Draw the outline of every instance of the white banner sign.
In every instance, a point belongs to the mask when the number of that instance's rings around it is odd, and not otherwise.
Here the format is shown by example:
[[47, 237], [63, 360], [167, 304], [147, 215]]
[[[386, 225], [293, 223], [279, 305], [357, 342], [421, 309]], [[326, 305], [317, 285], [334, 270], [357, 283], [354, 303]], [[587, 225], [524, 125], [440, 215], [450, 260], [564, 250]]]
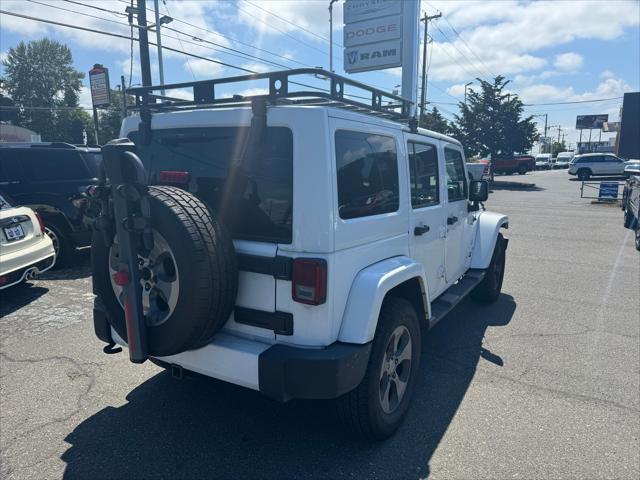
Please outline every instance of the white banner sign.
[[402, 0], [346, 0], [343, 9], [344, 23], [349, 24], [354, 22], [358, 22], [384, 16], [399, 15], [402, 9]]
[[392, 40], [390, 41], [380, 42], [349, 48], [345, 48], [344, 57], [344, 69], [347, 73], [351, 73], [388, 68], [400, 66], [402, 64], [401, 47], [401, 40]]
[[108, 72], [107, 68], [94, 68], [89, 73], [92, 101], [94, 107], [109, 105], [110, 103], [110, 96]]
[[366, 21], [345, 25], [344, 30], [344, 47], [350, 47], [362, 45], [370, 43], [400, 39], [402, 23], [400, 14], [395, 16], [384, 17]]

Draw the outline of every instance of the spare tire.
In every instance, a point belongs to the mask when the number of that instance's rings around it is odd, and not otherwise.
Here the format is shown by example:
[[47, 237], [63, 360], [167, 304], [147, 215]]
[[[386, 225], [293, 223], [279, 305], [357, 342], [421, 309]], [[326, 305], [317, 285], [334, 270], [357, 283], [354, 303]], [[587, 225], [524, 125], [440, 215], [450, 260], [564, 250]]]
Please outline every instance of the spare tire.
[[[142, 292], [147, 334], [149, 356], [168, 356], [203, 346], [221, 329], [232, 312], [238, 288], [238, 273], [236, 256], [231, 238], [222, 225], [218, 223], [204, 203], [190, 193], [174, 187], [162, 186], [150, 186], [149, 197], [154, 246], [146, 259], [138, 254], [143, 286]], [[110, 322], [119, 336], [126, 340], [127, 336], [123, 306], [123, 289], [113, 281], [112, 274], [117, 270], [118, 250], [117, 238], [109, 248], [104, 243], [102, 233], [95, 231], [93, 237], [91, 258], [95, 293], [102, 299]]]

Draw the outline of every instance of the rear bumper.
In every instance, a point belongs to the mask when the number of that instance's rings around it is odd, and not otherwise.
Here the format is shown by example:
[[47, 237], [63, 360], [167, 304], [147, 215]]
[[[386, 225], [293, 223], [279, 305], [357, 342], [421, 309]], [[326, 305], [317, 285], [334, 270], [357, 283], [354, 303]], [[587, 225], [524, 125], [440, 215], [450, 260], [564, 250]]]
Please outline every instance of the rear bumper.
[[[199, 349], [165, 357], [156, 357], [160, 362], [169, 365], [178, 365], [184, 369], [259, 391], [264, 395], [277, 401], [286, 401], [294, 398], [317, 399], [327, 399], [336, 398], [358, 386], [364, 377], [367, 368], [371, 347], [370, 343], [362, 345], [337, 342], [325, 348], [302, 348], [279, 344], [271, 345], [219, 332], [209, 344]], [[94, 325], [96, 336], [108, 344], [112, 340], [121, 345], [127, 345], [109, 325], [107, 318], [97, 302], [94, 311]]]
[[36, 275], [40, 274], [50, 269], [55, 263], [55, 255], [50, 255], [50, 256], [39, 261], [22, 267], [9, 273], [0, 275], [5, 279], [0, 285], [0, 290], [21, 283], [31, 274]]

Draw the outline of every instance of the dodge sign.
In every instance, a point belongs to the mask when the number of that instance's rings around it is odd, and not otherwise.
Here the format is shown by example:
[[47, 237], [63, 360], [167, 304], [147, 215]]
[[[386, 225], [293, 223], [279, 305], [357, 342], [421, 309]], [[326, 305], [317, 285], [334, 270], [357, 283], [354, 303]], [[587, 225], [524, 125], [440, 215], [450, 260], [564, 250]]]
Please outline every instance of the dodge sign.
[[345, 25], [344, 30], [344, 47], [351, 47], [371, 43], [399, 39], [401, 36], [401, 15], [394, 15], [396, 16], [385, 17], [372, 20]]

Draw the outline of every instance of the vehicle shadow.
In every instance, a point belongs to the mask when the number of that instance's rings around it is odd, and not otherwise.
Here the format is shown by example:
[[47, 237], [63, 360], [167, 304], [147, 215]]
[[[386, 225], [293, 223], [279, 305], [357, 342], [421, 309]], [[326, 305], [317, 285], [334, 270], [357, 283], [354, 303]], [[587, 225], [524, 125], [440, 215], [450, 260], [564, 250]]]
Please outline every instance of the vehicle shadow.
[[542, 191], [546, 189], [538, 186], [534, 183], [525, 183], [513, 181], [505, 181], [495, 180], [490, 183], [490, 190], [499, 190], [522, 191]]
[[0, 291], [0, 319], [5, 317], [34, 301], [49, 291], [49, 289], [41, 286], [36, 285], [26, 282], [8, 288]]
[[[628, 177], [624, 176], [600, 176], [592, 175], [587, 182], [614, 181], [626, 181]], [[569, 181], [581, 183], [583, 181], [575, 177], [570, 177]]]
[[501, 367], [503, 361], [498, 354], [482, 347], [486, 328], [508, 325], [517, 306], [513, 298], [503, 294], [494, 305], [480, 307], [465, 301], [423, 338], [422, 373], [411, 408], [404, 424], [397, 434], [386, 442], [366, 443], [352, 438], [341, 429], [334, 417], [331, 403], [316, 401], [294, 401], [284, 404], [271, 401], [252, 391], [214, 380], [201, 378], [176, 381], [163, 371], [128, 393], [125, 406], [105, 408], [78, 425], [65, 439], [72, 446], [60, 457], [66, 462], [65, 479], [103, 478], [346, 478], [424, 478], [428, 476], [430, 459], [456, 413], [474, 376], [480, 357]]
[[91, 275], [90, 255], [91, 249], [89, 248], [85, 248], [83, 249], [79, 249], [71, 260], [69, 265], [67, 265], [60, 267], [55, 266], [51, 269], [38, 276], [39, 279], [46, 280], [71, 280], [85, 278]]

